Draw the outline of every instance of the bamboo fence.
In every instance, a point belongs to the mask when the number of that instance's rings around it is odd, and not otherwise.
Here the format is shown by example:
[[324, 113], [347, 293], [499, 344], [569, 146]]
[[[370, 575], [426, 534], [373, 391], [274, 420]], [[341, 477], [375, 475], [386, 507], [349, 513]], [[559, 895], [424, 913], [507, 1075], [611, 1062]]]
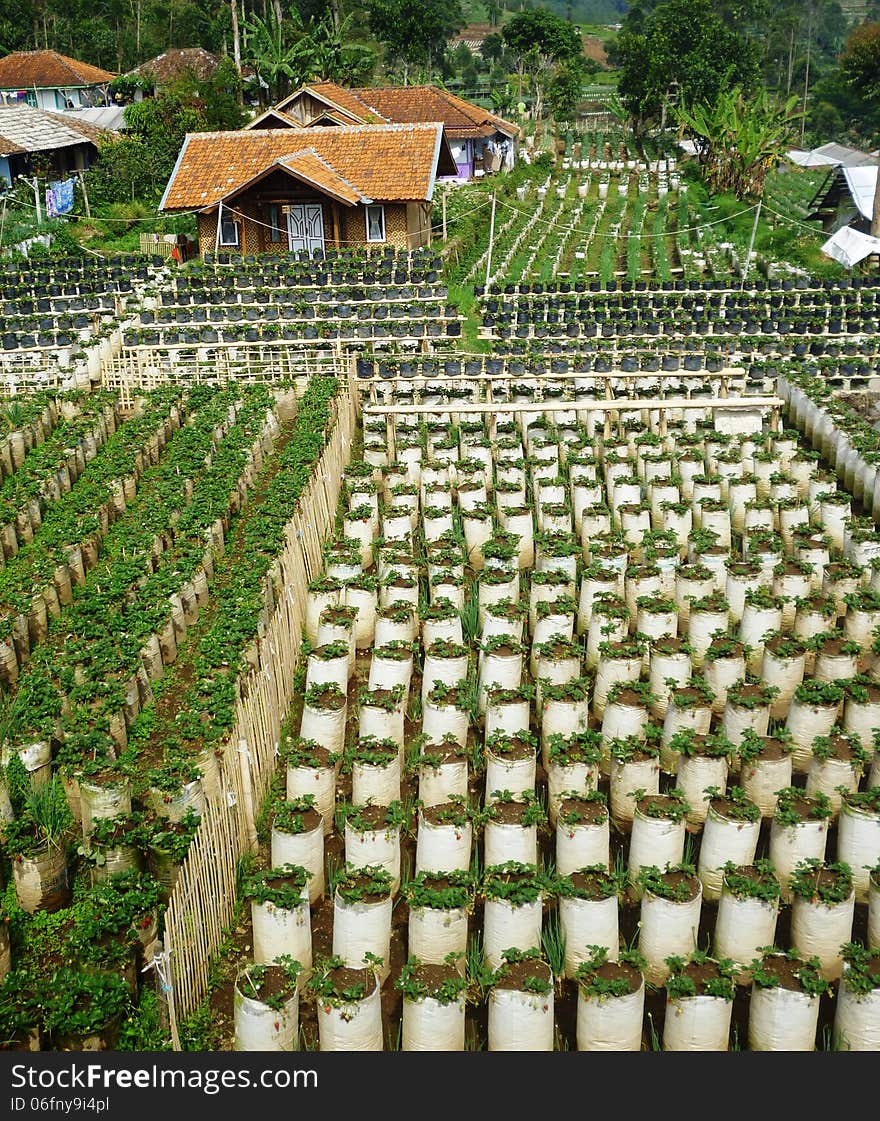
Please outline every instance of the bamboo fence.
[[267, 621], [257, 641], [246, 653], [252, 668], [240, 678], [235, 726], [220, 761], [218, 787], [207, 800], [199, 829], [181, 866], [166, 912], [163, 951], [167, 958], [171, 991], [167, 993], [174, 1049], [179, 1049], [176, 1017], [190, 1014], [204, 997], [209, 983], [210, 963], [231, 920], [236, 898], [236, 872], [240, 856], [256, 845], [255, 815], [271, 785], [281, 729], [292, 698], [294, 675], [299, 658], [308, 582], [323, 571], [323, 545], [333, 525], [345, 467], [350, 457], [357, 401], [348, 381], [335, 401], [335, 416], [329, 440], [287, 526], [285, 547], [266, 579]]

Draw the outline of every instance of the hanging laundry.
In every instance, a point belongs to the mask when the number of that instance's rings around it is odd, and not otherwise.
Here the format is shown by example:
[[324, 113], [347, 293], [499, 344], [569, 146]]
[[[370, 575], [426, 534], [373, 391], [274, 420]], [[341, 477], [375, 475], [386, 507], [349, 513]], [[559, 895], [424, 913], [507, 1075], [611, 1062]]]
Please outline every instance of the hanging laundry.
[[70, 178], [62, 181], [53, 182], [50, 186], [54, 193], [55, 214], [59, 215], [67, 213], [73, 209], [74, 199], [74, 188], [75, 178]]
[[54, 190], [51, 186], [46, 188], [45, 193], [45, 205], [47, 218], [53, 218], [57, 216], [58, 212], [56, 206], [56, 199]]

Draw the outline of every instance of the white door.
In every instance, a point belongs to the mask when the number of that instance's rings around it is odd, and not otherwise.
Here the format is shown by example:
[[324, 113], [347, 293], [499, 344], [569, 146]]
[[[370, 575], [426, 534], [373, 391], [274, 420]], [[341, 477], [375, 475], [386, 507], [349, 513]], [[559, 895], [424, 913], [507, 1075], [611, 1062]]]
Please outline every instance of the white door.
[[310, 253], [316, 250], [324, 250], [323, 208], [321, 204], [291, 204], [288, 211], [288, 234], [290, 251], [306, 250]]

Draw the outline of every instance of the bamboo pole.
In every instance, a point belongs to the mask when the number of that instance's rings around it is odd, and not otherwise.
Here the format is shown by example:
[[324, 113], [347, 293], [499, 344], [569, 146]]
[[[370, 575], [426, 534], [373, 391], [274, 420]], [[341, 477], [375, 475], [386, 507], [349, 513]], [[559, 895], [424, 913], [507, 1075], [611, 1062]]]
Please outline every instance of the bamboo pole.
[[783, 404], [782, 399], [774, 396], [744, 396], [723, 398], [656, 398], [581, 400], [566, 402], [456, 403], [453, 410], [441, 409], [434, 405], [400, 405], [364, 406], [364, 415], [418, 415], [435, 414], [441, 411], [450, 411], [479, 414], [486, 413], [517, 413], [532, 412], [536, 413], [582, 411], [633, 411], [667, 409], [749, 409], [779, 407]]

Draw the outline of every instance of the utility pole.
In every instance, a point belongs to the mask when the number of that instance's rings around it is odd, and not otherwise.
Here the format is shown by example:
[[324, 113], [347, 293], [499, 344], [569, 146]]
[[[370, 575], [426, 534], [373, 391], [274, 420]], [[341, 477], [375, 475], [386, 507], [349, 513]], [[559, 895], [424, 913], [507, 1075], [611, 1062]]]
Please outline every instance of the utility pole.
[[752, 253], [761, 212], [763, 201], [763, 188], [757, 206], [745, 262], [742, 268], [742, 276], [741, 291], [745, 290], [745, 285], [749, 270]]
[[19, 176], [21, 180], [34, 190], [35, 198], [36, 222], [38, 226], [42, 224], [42, 208], [41, 204], [39, 182], [38, 178], [35, 175], [32, 181], [23, 176]]
[[492, 206], [490, 222], [490, 228], [486, 271], [485, 286], [488, 290], [490, 280], [492, 256], [493, 250], [495, 224], [496, 204], [496, 195], [493, 190], [492, 199]]
[[813, 19], [814, 11], [811, 3], [809, 11], [807, 38], [807, 48], [805, 68], [804, 89], [802, 111], [802, 118], [800, 136], [801, 145], [804, 139], [808, 92], [811, 55], [811, 43]]
[[90, 207], [85, 178], [84, 171], [80, 169], [79, 176], [83, 194], [84, 205], [86, 213], [86, 217], [90, 219], [91, 217]]

